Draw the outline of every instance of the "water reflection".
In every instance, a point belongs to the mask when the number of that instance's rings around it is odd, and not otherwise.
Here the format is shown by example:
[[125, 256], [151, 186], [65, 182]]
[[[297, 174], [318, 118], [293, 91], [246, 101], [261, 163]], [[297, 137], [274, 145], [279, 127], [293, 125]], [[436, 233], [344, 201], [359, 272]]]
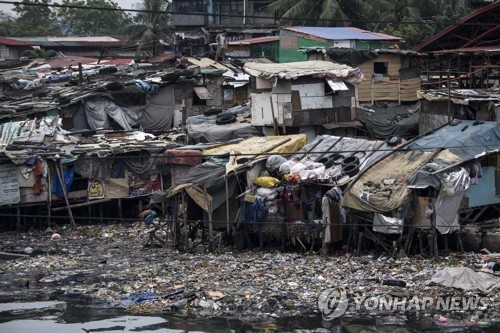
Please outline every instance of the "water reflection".
[[0, 332], [16, 333], [20, 332], [24, 333], [113, 332], [238, 332], [246, 333], [259, 332], [284, 332], [305, 333], [309, 332], [360, 333], [385, 332], [390, 333], [431, 332], [480, 332], [491, 333], [500, 331], [500, 325], [485, 328], [464, 326], [463, 324], [438, 326], [432, 318], [422, 318], [409, 322], [403, 317], [386, 317], [382, 318], [364, 317], [348, 318], [331, 322], [323, 322], [320, 316], [286, 318], [282, 319], [250, 319], [244, 320], [220, 318], [200, 319], [175, 316], [141, 316], [129, 315], [122, 309], [114, 309], [96, 308], [86, 305], [61, 302], [32, 302], [30, 303], [8, 303], [0, 304]]

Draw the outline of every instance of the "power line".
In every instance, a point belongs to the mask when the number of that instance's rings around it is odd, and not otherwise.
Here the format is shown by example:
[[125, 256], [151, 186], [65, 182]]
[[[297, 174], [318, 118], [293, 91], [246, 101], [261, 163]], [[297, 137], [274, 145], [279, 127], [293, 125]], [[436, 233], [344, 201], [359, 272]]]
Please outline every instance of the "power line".
[[[25, 3], [21, 2], [0, 0], [0, 3], [5, 4], [30, 6], [43, 7], [66, 8], [70, 9], [93, 10], [116, 11], [125, 12], [148, 13], [153, 13], [179, 15], [216, 17], [235, 18], [247, 18], [272, 19], [273, 17], [262, 15], [250, 15], [232, 14], [212, 13], [194, 12], [164, 11], [141, 9], [128, 9], [108, 7], [87, 6], [79, 5], [50, 4], [44, 3]], [[470, 22], [460, 23], [451, 21], [447, 22], [412, 21], [399, 22], [375, 20], [348, 19], [337, 19], [333, 20], [329, 19], [311, 19], [300, 17], [283, 17], [274, 19], [277, 21], [284, 20], [292, 21], [296, 20], [298, 21], [315, 23], [320, 22], [355, 23], [393, 24], [416, 25], [448, 25], [487, 26], [497, 26], [499, 23], [475, 22]]]

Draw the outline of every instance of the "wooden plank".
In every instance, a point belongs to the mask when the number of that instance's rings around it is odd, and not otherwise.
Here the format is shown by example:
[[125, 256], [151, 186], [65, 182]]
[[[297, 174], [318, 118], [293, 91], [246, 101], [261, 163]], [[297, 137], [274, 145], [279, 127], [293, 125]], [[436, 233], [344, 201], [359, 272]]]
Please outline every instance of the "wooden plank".
[[[111, 199], [107, 198], [103, 199], [97, 200], [91, 200], [87, 202], [76, 204], [71, 205], [68, 207], [73, 208], [84, 207], [97, 204], [103, 203], [111, 201]], [[52, 210], [53, 212], [62, 211], [67, 209], [67, 207], [58, 207], [56, 208], [52, 208]]]

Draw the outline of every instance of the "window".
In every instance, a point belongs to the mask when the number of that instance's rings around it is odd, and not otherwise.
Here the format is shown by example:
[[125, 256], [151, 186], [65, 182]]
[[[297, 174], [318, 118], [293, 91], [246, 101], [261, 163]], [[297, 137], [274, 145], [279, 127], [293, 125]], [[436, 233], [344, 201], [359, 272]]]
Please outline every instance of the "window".
[[376, 74], [387, 74], [388, 70], [388, 63], [386, 62], [374, 62], [373, 72]]

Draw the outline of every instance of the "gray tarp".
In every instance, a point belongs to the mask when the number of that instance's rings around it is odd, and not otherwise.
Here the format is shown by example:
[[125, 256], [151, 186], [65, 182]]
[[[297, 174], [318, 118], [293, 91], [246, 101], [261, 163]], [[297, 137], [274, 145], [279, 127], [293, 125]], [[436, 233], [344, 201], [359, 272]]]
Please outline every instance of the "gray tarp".
[[[182, 183], [191, 183], [198, 185], [202, 188], [206, 186], [207, 192], [212, 198], [212, 210], [214, 210], [226, 201], [225, 186], [224, 178], [226, 171], [225, 166], [218, 165], [210, 162], [206, 162], [191, 169], [182, 181]], [[236, 188], [236, 177], [233, 176], [228, 179], [228, 196], [232, 197]], [[181, 183], [173, 184], [171, 189], [178, 185], [182, 184]]]
[[370, 111], [362, 108], [358, 109], [359, 120], [365, 125], [371, 137], [381, 139], [386, 139], [387, 137], [394, 136], [409, 137], [418, 135], [419, 125], [419, 115], [409, 112], [408, 108], [403, 106], [396, 106], [387, 108], [369, 107]]
[[200, 142], [217, 142], [228, 141], [236, 139], [244, 139], [256, 136], [260, 136], [261, 132], [256, 129], [249, 123], [232, 123], [234, 124], [220, 125], [212, 124], [188, 125], [187, 128], [188, 135], [190, 138], [200, 140]]
[[91, 97], [86, 100], [85, 105], [87, 116], [87, 120], [91, 128], [91, 129], [108, 128], [110, 125], [108, 115], [120, 125], [124, 130], [132, 130], [131, 124], [136, 124], [132, 117], [130, 117], [125, 109], [118, 105], [110, 99], [105, 97]]
[[175, 105], [174, 90], [174, 86], [170, 85], [169, 86], [163, 87], [158, 90], [158, 93], [149, 98], [148, 101], [147, 106], [141, 110], [141, 114], [138, 120], [138, 122], [144, 130], [167, 130], [172, 127]]
[[326, 52], [329, 57], [333, 60], [338, 62], [345, 63], [351, 66], [357, 66], [368, 60], [373, 59], [378, 57], [377, 53], [371, 50], [361, 50], [337, 48], [329, 48]]
[[482, 272], [477, 272], [465, 267], [447, 267], [433, 275], [431, 279], [433, 283], [439, 284], [444, 286], [457, 288], [465, 290], [479, 290], [485, 292], [494, 290], [500, 287], [500, 278], [494, 276], [490, 274]]

